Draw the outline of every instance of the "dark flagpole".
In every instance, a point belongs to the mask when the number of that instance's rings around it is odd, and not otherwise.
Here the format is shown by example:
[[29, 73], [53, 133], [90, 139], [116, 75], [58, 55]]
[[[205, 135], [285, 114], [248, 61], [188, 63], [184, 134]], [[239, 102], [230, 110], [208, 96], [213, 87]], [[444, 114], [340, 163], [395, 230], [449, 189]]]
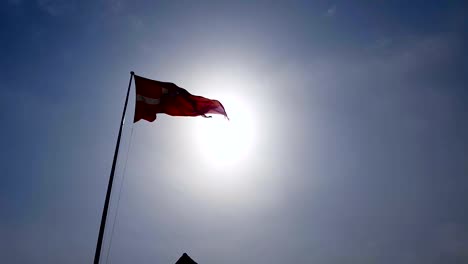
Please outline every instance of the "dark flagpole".
[[94, 260], [94, 264], [99, 264], [102, 245], [105, 228], [106, 221], [111, 194], [114, 176], [117, 159], [118, 155], [121, 136], [127, 106], [129, 95], [131, 85], [134, 73], [132, 70], [129, 83], [123, 110], [119, 131], [115, 150], [109, 180], [103, 211], [101, 221], [97, 243]]

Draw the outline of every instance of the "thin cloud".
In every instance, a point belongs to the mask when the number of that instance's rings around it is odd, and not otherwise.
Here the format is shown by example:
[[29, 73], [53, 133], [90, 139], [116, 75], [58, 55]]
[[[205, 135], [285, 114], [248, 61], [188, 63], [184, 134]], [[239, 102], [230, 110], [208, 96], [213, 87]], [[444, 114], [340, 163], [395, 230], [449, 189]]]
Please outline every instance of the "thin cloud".
[[384, 48], [389, 47], [392, 43], [392, 39], [388, 37], [381, 37], [376, 40], [376, 43], [375, 43], [377, 47]]
[[330, 17], [332, 17], [336, 15], [336, 5], [331, 6], [327, 11], [326, 10], [325, 16]]
[[40, 9], [52, 16], [59, 16], [73, 9], [75, 2], [74, 0], [37, 0], [37, 4]]
[[107, 9], [106, 11], [111, 13], [112, 14], [116, 14], [120, 13], [124, 10], [125, 6], [126, 5], [125, 0], [103, 0], [103, 4], [104, 2], [105, 6]]

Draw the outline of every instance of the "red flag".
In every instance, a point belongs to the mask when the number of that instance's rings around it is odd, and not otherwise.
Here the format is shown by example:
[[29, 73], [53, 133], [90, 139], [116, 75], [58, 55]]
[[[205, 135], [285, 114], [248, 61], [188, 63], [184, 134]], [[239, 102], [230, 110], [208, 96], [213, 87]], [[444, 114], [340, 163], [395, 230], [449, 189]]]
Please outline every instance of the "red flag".
[[178, 86], [173, 83], [157, 81], [134, 75], [135, 79], [136, 95], [136, 102], [134, 122], [144, 119], [150, 122], [155, 121], [157, 113], [162, 113], [173, 116], [198, 116], [209, 117], [205, 114], [220, 114], [228, 118], [227, 114], [223, 106], [219, 101], [210, 99], [200, 96], [196, 96], [191, 94], [186, 90]]

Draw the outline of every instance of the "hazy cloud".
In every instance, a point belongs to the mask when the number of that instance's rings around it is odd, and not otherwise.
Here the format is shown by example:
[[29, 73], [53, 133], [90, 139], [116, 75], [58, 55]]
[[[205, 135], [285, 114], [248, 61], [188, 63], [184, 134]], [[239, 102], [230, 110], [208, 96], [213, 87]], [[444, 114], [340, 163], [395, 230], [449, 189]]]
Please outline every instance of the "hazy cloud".
[[326, 16], [330, 17], [335, 16], [336, 12], [336, 5], [333, 5], [326, 11], [325, 16]]
[[125, 0], [103, 0], [103, 2], [106, 8], [106, 11], [111, 13], [112, 14], [117, 14], [123, 11], [125, 6]]
[[144, 27], [144, 23], [142, 19], [136, 16], [132, 15], [131, 14], [128, 18], [130, 25], [134, 30], [138, 31], [143, 29]]
[[385, 48], [391, 45], [392, 43], [392, 39], [387, 37], [382, 37], [376, 40], [376, 46], [381, 48]]
[[443, 34], [439, 35], [416, 37], [406, 40], [402, 40], [403, 43], [395, 43], [397, 47], [391, 52], [390, 57], [380, 61], [381, 67], [390, 67], [401, 72], [411, 73], [415, 73], [415, 74], [424, 72], [428, 74], [430, 70], [436, 69], [440, 70], [450, 65], [460, 51], [460, 41], [458, 37], [452, 35]]
[[73, 0], [37, 0], [37, 4], [40, 9], [52, 16], [58, 16], [62, 15], [67, 12], [71, 11], [75, 5], [75, 1]]

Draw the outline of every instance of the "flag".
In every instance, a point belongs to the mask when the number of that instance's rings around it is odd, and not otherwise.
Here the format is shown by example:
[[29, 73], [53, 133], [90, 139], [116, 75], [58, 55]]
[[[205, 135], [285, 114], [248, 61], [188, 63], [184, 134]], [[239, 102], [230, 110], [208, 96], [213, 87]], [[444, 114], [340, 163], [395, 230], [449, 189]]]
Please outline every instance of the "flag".
[[136, 122], [142, 119], [152, 122], [156, 119], [158, 113], [162, 113], [173, 116], [197, 116], [210, 117], [205, 114], [220, 114], [228, 118], [227, 114], [223, 106], [219, 101], [210, 99], [200, 96], [192, 95], [186, 90], [173, 83], [167, 82], [162, 82], [145, 78], [140, 76], [134, 75], [135, 79], [136, 95], [136, 102], [134, 120]]

